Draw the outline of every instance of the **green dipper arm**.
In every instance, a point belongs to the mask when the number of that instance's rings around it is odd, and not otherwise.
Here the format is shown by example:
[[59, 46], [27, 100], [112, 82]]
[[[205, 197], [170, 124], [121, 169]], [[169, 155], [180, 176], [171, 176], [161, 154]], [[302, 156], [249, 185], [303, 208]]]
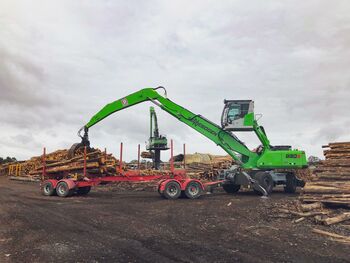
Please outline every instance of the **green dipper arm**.
[[[164, 96], [160, 95], [154, 88], [145, 88], [113, 102], [107, 105], [103, 108], [94, 116], [91, 119], [84, 127], [88, 129], [113, 113], [135, 105], [145, 101], [151, 101], [168, 113], [197, 131], [212, 141], [224, 150], [244, 168], [255, 168], [257, 165], [257, 160], [260, 158], [258, 154], [249, 150], [241, 141], [232, 134], [222, 129], [214, 123], [199, 115], [195, 114], [188, 110], [173, 102]], [[237, 155], [240, 154], [241, 158]]]

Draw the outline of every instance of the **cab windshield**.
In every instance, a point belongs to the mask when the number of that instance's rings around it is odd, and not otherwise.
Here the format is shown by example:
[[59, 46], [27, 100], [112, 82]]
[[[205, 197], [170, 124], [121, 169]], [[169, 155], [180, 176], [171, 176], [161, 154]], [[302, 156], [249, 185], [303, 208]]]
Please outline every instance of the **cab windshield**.
[[240, 106], [238, 105], [232, 105], [229, 110], [228, 112], [228, 116], [227, 117], [229, 121], [233, 121], [240, 118], [241, 113]]

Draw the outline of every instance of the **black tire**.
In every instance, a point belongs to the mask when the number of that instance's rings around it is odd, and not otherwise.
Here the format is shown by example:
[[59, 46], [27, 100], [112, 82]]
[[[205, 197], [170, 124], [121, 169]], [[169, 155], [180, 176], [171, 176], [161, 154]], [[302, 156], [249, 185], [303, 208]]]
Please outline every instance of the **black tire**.
[[[254, 177], [255, 181], [256, 179], [260, 185], [266, 190], [267, 194], [270, 194], [272, 191], [274, 186], [274, 182], [272, 176], [267, 172], [257, 172]], [[261, 192], [255, 189], [254, 188], [254, 192], [255, 192], [260, 195], [264, 195]]]
[[286, 184], [284, 188], [284, 191], [287, 193], [294, 193], [296, 192], [297, 184], [297, 180], [294, 174], [295, 173], [287, 173], [286, 176]]
[[195, 199], [200, 197], [202, 188], [200, 184], [201, 183], [199, 183], [195, 181], [192, 181], [187, 184], [187, 185], [184, 192], [186, 197], [190, 199]]
[[165, 188], [163, 192], [163, 196], [167, 199], [176, 199], [180, 197], [181, 193], [181, 188], [179, 184], [175, 181], [169, 181], [165, 186]]
[[54, 186], [53, 188], [53, 184], [50, 182], [45, 182], [42, 186], [42, 191], [43, 195], [47, 196], [51, 196], [55, 195], [56, 192]]
[[223, 184], [222, 186], [225, 192], [231, 194], [235, 193], [239, 191], [241, 186], [239, 185], [228, 183], [227, 184]]
[[86, 195], [90, 192], [91, 188], [91, 186], [87, 186], [85, 187], [81, 187], [77, 189], [77, 194], [80, 195]]
[[60, 182], [57, 184], [56, 191], [57, 195], [60, 197], [68, 197], [72, 195], [73, 195], [74, 191], [74, 189], [69, 189], [68, 184], [65, 182]]

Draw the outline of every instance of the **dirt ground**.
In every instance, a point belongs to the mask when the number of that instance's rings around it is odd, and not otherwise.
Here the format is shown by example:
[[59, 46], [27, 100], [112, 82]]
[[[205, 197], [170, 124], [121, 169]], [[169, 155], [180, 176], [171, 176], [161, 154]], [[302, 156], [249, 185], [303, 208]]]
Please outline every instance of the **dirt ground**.
[[349, 255], [350, 250], [349, 246], [333, 242], [311, 232], [312, 225], [308, 223], [292, 224], [291, 219], [274, 217], [274, 209], [280, 205], [295, 199], [297, 195], [289, 195], [279, 192], [274, 193], [267, 199], [263, 199], [251, 193], [239, 193], [235, 195], [229, 195], [220, 192], [204, 196], [197, 200], [180, 199], [173, 201], [162, 199], [156, 192], [146, 191], [108, 191], [102, 188], [94, 189], [87, 197], [77, 196], [69, 198], [45, 197], [40, 194], [38, 184], [12, 181], [0, 177], [0, 262], [319, 262], [350, 262]]

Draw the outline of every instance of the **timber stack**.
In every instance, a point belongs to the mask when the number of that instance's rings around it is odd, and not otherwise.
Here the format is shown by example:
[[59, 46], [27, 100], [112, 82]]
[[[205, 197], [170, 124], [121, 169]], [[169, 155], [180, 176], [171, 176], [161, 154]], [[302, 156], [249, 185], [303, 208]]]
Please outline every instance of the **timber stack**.
[[325, 160], [320, 162], [319, 166], [314, 171], [316, 175], [312, 181], [307, 182], [303, 190], [303, 193], [300, 198], [304, 202], [320, 202], [327, 205], [341, 205], [350, 207], [350, 142], [340, 142], [336, 143], [331, 143], [321, 147], [325, 149], [324, 152]]
[[191, 157], [191, 155], [187, 156], [186, 154], [186, 171], [188, 176], [192, 178], [196, 178], [204, 180], [217, 180], [218, 176], [221, 171], [225, 169], [229, 169], [232, 165], [234, 161], [229, 155], [225, 156], [205, 155], [206, 158], [201, 157], [201, 159]]
[[[76, 153], [76, 155], [72, 158], [68, 158], [68, 150], [59, 150], [45, 155], [45, 168], [47, 176], [51, 178], [58, 178], [56, 179], [75, 176], [82, 176], [84, 171], [84, 153], [81, 151]], [[107, 176], [111, 176], [116, 174], [116, 170], [119, 162], [112, 154], [108, 154], [98, 149], [90, 149], [86, 155], [86, 171], [88, 177]], [[18, 177], [25, 177], [29, 179], [36, 180], [40, 179], [42, 177], [43, 169], [43, 156], [36, 156], [26, 161], [11, 163], [1, 168], [0, 171], [3, 175]]]

